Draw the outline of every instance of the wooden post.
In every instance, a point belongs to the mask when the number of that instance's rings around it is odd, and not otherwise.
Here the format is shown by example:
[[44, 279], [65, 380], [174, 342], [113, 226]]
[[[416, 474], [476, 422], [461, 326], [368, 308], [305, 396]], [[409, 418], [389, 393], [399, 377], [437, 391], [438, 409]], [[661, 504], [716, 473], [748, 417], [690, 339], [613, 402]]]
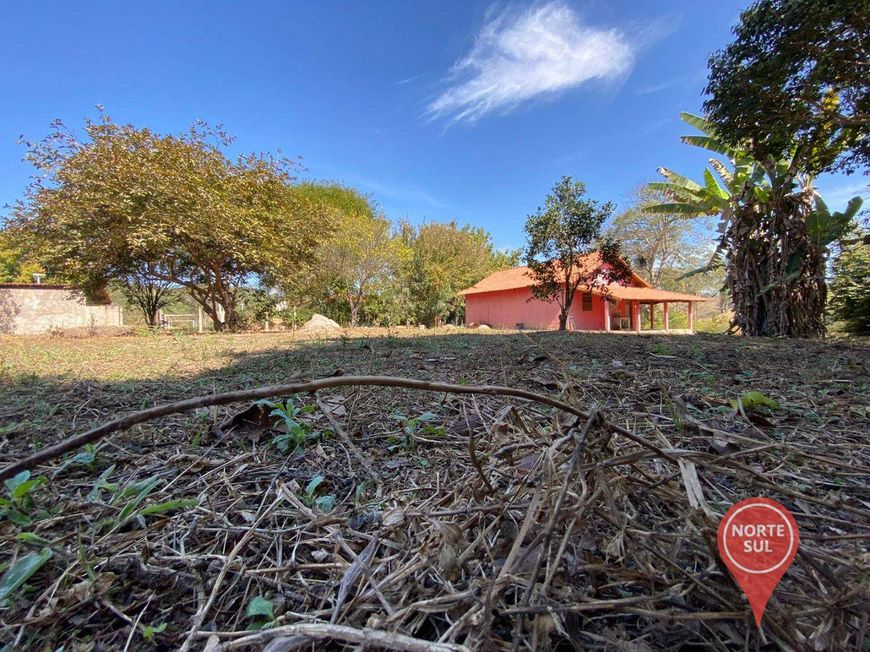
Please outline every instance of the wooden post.
[[669, 330], [669, 320], [668, 307], [668, 303], [666, 300], [663, 304], [663, 319], [664, 329], [667, 333]]
[[610, 303], [608, 299], [603, 299], [604, 311], [604, 321], [605, 331], [609, 332], [611, 329]]
[[632, 320], [635, 332], [640, 334], [641, 330], [640, 305], [638, 301], [633, 301], [631, 304]]
[[650, 330], [654, 330], [654, 308], [655, 304], [651, 303], [650, 305], [649, 303], [650, 312], [650, 316], [649, 320], [650, 324]]
[[693, 333], [694, 331], [693, 308], [693, 302], [689, 301], [691, 302], [687, 302], [688, 314], [688, 325], [689, 331]]
[[204, 329], [203, 322], [204, 321], [203, 316], [203, 311], [201, 306], [197, 304], [197, 324], [199, 333], [203, 333]]

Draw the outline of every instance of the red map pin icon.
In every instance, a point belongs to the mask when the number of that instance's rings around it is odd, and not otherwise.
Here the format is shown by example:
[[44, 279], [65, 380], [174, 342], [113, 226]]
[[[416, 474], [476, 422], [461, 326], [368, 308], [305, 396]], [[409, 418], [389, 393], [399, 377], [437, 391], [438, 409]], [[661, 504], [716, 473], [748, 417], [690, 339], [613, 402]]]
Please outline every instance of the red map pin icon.
[[758, 627], [766, 606], [773, 591], [791, 564], [797, 552], [799, 541], [798, 527], [792, 515], [784, 506], [773, 500], [759, 497], [743, 500], [733, 505], [725, 514], [718, 528], [718, 544], [720, 556], [749, 600]]

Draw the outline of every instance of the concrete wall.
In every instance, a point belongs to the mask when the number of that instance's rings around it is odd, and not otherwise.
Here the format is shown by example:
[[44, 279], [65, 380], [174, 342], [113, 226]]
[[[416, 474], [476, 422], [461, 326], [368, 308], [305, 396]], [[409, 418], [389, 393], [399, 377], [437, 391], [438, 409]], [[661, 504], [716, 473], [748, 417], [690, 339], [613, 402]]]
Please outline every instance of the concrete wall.
[[88, 303], [81, 293], [66, 288], [31, 286], [25, 287], [0, 287], [0, 333], [22, 335], [47, 333], [54, 329], [64, 329], [115, 326], [122, 326], [122, 308], [117, 305], [96, 305]]
[[[466, 323], [481, 323], [497, 328], [514, 328], [521, 322], [526, 329], [558, 329], [559, 305], [555, 302], [546, 302], [533, 298], [529, 288], [516, 289], [468, 295], [465, 297], [466, 305]], [[599, 296], [592, 295], [592, 311], [582, 311], [582, 293], [578, 292], [575, 296], [571, 309], [569, 326], [576, 330], [604, 330], [604, 300]]]

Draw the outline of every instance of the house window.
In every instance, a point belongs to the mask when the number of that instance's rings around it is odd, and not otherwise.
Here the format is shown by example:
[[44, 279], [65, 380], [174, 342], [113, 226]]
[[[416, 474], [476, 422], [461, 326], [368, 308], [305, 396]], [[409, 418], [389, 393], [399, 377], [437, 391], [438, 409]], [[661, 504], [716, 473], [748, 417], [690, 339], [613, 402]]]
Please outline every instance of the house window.
[[581, 305], [582, 311], [586, 312], [587, 311], [592, 311], [592, 295], [589, 293], [584, 293], [582, 296]]

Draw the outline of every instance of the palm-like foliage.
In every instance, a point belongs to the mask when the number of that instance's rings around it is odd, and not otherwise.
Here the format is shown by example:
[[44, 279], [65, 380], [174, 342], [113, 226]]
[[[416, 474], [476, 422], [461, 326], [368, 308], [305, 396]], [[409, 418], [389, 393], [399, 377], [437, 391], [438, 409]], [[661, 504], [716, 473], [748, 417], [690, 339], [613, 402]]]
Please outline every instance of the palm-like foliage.
[[646, 207], [650, 213], [684, 214], [688, 218], [704, 215], [720, 215], [718, 247], [704, 271], [722, 266], [726, 267], [726, 288], [731, 296], [735, 314], [733, 326], [748, 334], [772, 334], [794, 336], [820, 335], [824, 333], [823, 313], [825, 302], [824, 264], [829, 245], [845, 233], [860, 205], [860, 198], [853, 199], [845, 212], [831, 214], [812, 186], [812, 176], [801, 172], [801, 160], [793, 155], [776, 160], [755, 161], [745, 149], [732, 146], [719, 139], [709, 122], [699, 116], [683, 113], [683, 120], [703, 133], [680, 138], [684, 143], [703, 148], [725, 158], [713, 157], [703, 172], [703, 185], [664, 167], [658, 170], [666, 180], [650, 184], [650, 188], [664, 193], [671, 201]]

